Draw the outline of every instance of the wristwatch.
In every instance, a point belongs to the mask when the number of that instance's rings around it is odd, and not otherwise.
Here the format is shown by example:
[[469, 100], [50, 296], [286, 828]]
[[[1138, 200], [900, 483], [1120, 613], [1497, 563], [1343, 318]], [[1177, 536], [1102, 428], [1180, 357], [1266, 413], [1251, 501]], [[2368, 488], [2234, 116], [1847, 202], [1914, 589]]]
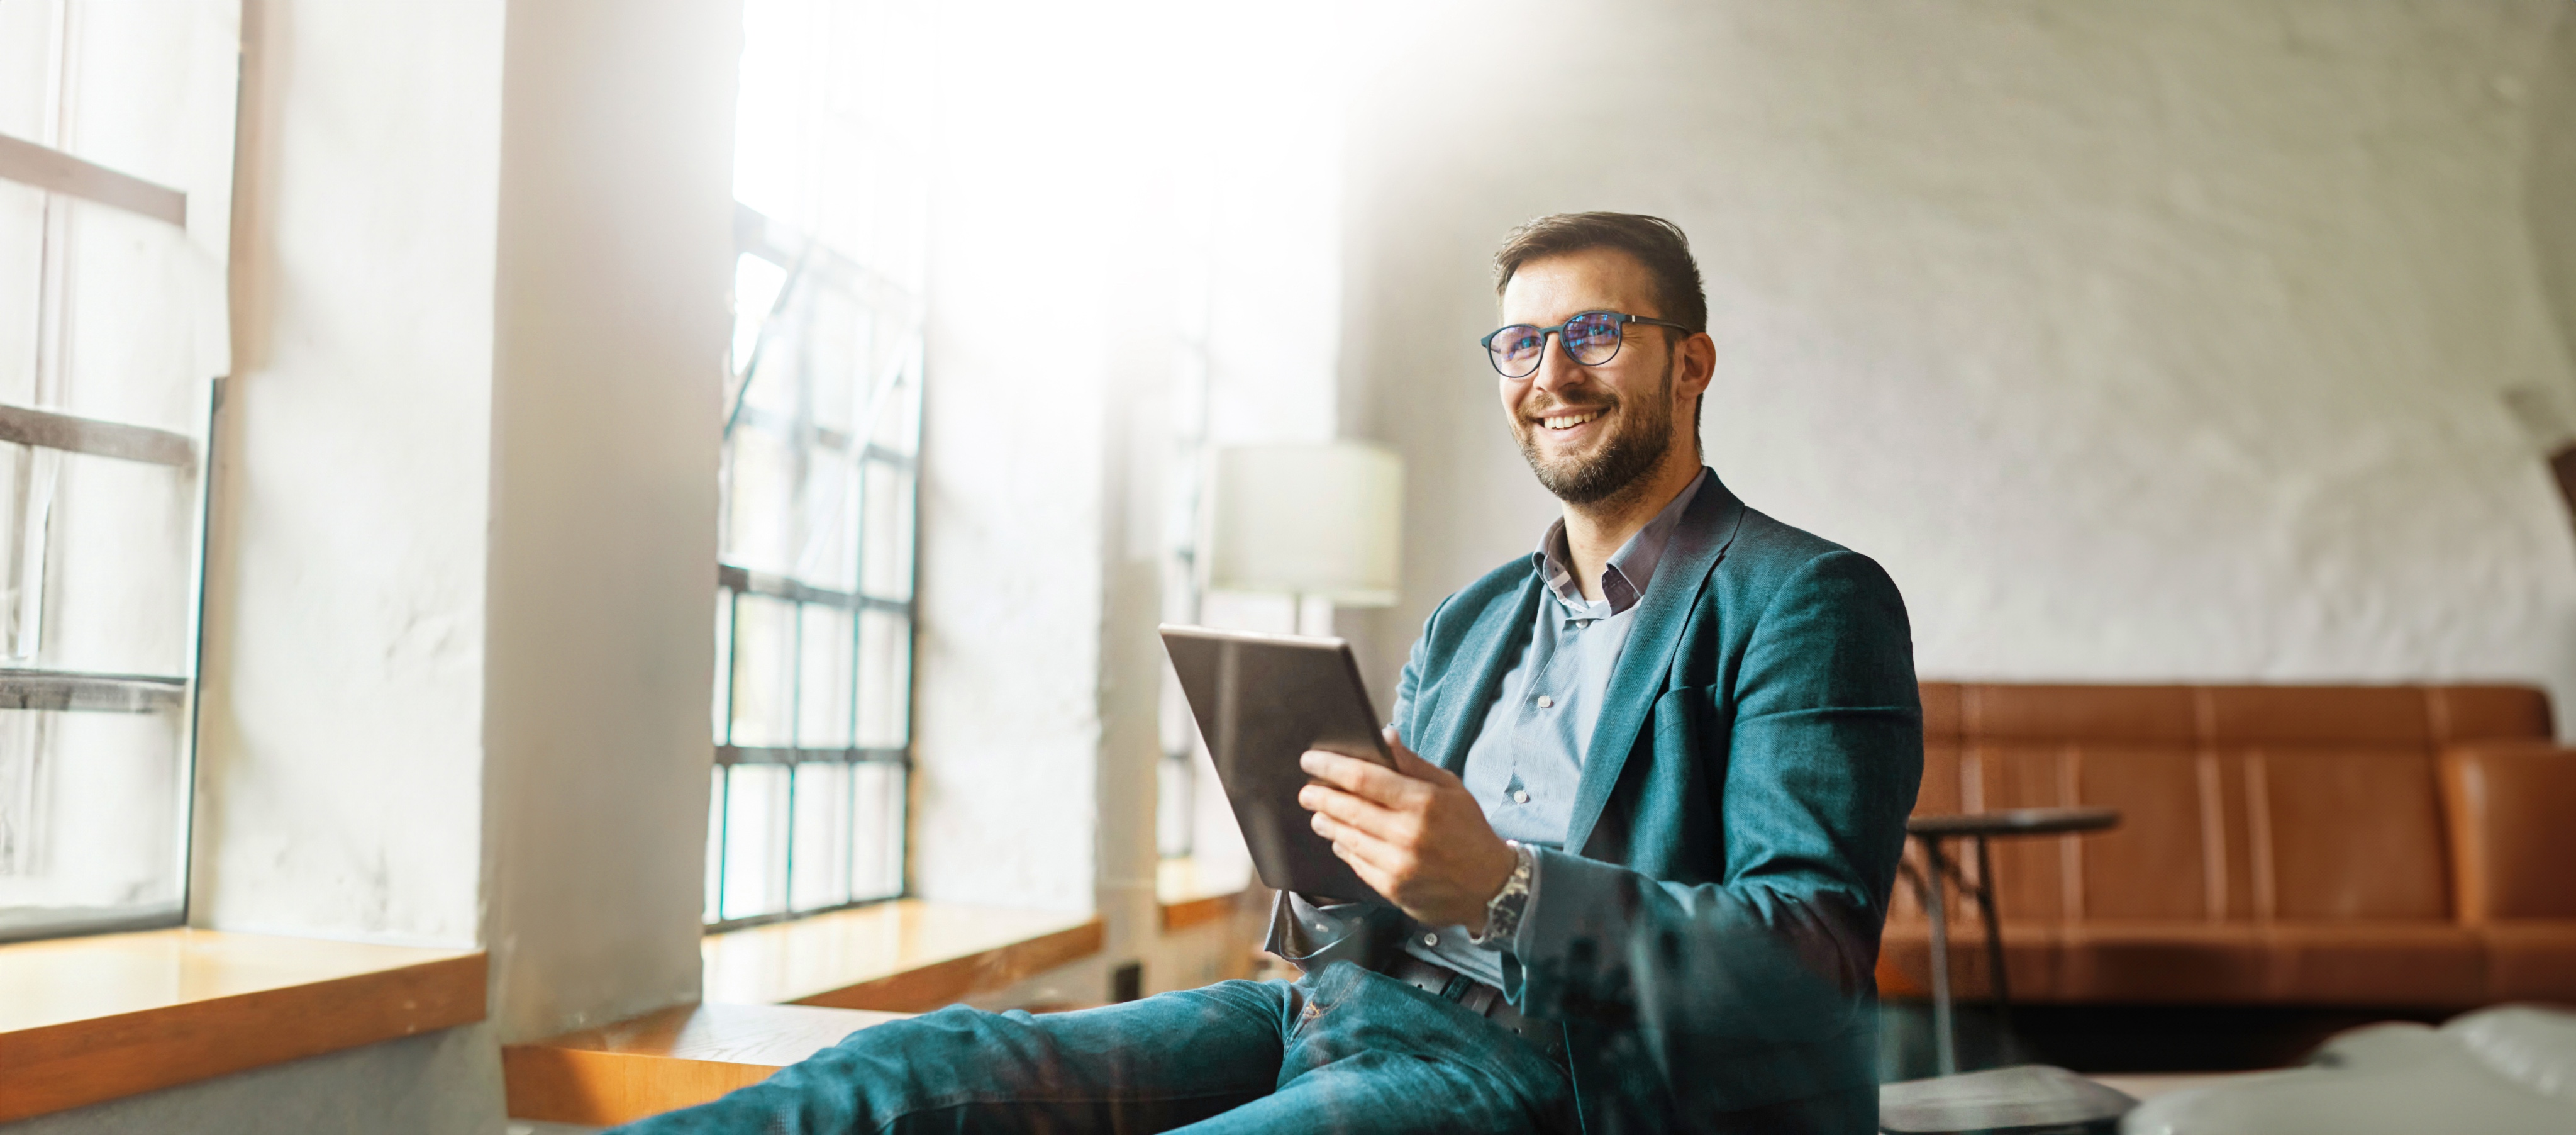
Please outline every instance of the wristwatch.
[[1505, 841], [1515, 855], [1515, 865], [1500, 891], [1488, 902], [1483, 933], [1470, 936], [1471, 942], [1479, 946], [1492, 946], [1508, 942], [1515, 936], [1524, 916], [1531, 894], [1535, 860], [1533, 851], [1519, 841]]

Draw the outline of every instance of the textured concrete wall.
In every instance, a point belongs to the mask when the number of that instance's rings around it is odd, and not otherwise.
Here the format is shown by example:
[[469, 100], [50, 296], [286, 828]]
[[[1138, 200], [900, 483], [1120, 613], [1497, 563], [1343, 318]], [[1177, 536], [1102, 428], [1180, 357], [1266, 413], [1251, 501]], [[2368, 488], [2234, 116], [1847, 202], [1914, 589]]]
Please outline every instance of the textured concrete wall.
[[1088, 911], [1094, 903], [1104, 570], [1104, 420], [1110, 412], [1103, 265], [1110, 260], [1109, 234], [1090, 222], [1111, 200], [1079, 124], [1099, 110], [1097, 86], [1076, 82], [1077, 59], [1053, 48], [1086, 32], [1079, 15], [983, 3], [951, 11], [940, 32], [941, 145], [933, 188], [919, 548], [915, 783], [911, 876], [916, 894], [942, 900]]
[[1525, 4], [1445, 27], [1377, 79], [1355, 120], [1351, 281], [1346, 424], [1401, 447], [1413, 461], [1406, 606], [1370, 629], [1381, 675], [1441, 594], [1529, 546], [1552, 512], [1495, 419], [1494, 378], [1467, 344], [1493, 321], [1485, 258], [1509, 225], [1544, 212], [1605, 207], [1665, 214], [1692, 233], [1707, 282], [1720, 361], [1702, 429], [1710, 463], [1753, 505], [1880, 558], [1906, 592], [1925, 675], [2094, 680], [2500, 678], [2541, 681], [2576, 712], [2576, 567], [2566, 514], [2497, 396], [2516, 384], [2566, 389], [2570, 368], [2539, 291], [2524, 201], [2535, 91], [2558, 0], [2453, 2], [1693, 3], [1618, 0], [1588, 18], [1653, 33], [1559, 38], [1542, 54], [1506, 43], [1542, 15]]
[[2524, 195], [2542, 287], [2567, 354], [2576, 359], [2576, 3], [2562, 3], [2556, 29], [2532, 100], [2530, 174]]
[[219, 437], [207, 579], [194, 920], [203, 925], [461, 946], [477, 942], [480, 914], [482, 685], [494, 259], [503, 11], [499, 2], [392, 8], [255, 0], [247, 4], [233, 294], [235, 360]]
[[380, 1043], [1, 1126], [9, 1135], [133, 1135], [162, 1132], [192, 1135], [341, 1135], [502, 1135], [506, 1128], [500, 1113], [497, 1059], [488, 1029], [462, 1028]]
[[505, 1041], [541, 1036], [692, 1000], [698, 995], [711, 748], [708, 727], [721, 399], [733, 246], [732, 156], [741, 5], [703, 0], [551, 0], [511, 4], [506, 34], [494, 332], [485, 708], [485, 943], [493, 955], [494, 1023]]

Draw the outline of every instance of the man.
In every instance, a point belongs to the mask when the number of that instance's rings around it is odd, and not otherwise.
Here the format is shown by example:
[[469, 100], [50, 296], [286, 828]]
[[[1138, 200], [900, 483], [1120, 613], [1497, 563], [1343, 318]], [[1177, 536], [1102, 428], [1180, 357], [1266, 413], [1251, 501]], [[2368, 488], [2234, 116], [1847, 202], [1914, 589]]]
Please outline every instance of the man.
[[641, 1133], [929, 1130], [1425, 1132], [1874, 1131], [1872, 966], [1921, 762], [1920, 717], [1902, 599], [1874, 562], [1749, 509], [1700, 464], [1696, 424], [1716, 362], [1697, 270], [1680, 229], [1655, 217], [1589, 212], [1543, 218], [1516, 231], [1496, 258], [1503, 328], [1485, 339], [1507, 423], [1538, 479], [1565, 507], [1536, 552], [1487, 574], [1436, 607], [1403, 672], [1389, 735], [1400, 769], [1313, 751], [1301, 800], [1340, 856], [1393, 905], [1321, 905], [1283, 895], [1268, 946], [1306, 970], [1297, 982], [1231, 982], [1096, 1010], [1039, 1017], [952, 1009], [866, 1030], [755, 1088], [629, 1129]]

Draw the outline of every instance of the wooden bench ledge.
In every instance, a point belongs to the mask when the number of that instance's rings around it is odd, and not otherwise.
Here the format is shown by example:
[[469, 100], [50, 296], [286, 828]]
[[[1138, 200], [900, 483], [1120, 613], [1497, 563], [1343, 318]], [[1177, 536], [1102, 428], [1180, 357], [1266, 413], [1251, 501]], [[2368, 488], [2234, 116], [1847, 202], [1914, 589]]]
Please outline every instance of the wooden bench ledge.
[[1253, 893], [1262, 889], [1250, 879], [1248, 866], [1226, 871], [1210, 871], [1192, 857], [1162, 859], [1157, 868], [1157, 895], [1161, 928], [1166, 934], [1229, 918], [1240, 911]]
[[708, 1004], [676, 1007], [615, 1024], [502, 1049], [508, 1113], [512, 1118], [600, 1126], [617, 1124], [704, 1102], [764, 1080], [775, 1071], [839, 1042], [851, 1033], [907, 1014], [789, 1005]]
[[0, 1123], [60, 1111], [319, 1054], [479, 1021], [486, 1010], [486, 957], [481, 953], [183, 929], [173, 929], [0, 945]]
[[732, 1004], [791, 1004], [915, 1013], [936, 1008], [1099, 953], [1105, 942], [1105, 923], [1098, 917], [971, 906], [908, 899], [708, 936], [703, 944], [705, 1001]]
[[619, 1023], [503, 1048], [508, 1113], [513, 1118], [585, 1125], [617, 1124], [710, 1100], [759, 1081], [863, 1028], [945, 1005], [1096, 954], [1104, 945], [1105, 923], [1096, 917], [901, 900], [708, 936], [703, 945], [705, 1004], [675, 1007]]

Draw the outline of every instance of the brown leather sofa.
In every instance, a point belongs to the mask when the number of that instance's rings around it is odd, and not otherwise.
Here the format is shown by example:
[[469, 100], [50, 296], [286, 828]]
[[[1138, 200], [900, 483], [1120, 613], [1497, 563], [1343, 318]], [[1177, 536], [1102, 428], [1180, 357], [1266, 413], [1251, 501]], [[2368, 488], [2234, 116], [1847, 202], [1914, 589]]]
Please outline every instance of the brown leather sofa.
[[[1923, 683], [1927, 759], [1917, 814], [2038, 806], [2112, 806], [2125, 816], [2109, 833], [1995, 840], [1992, 863], [2013, 1001], [2045, 1003], [2152, 1003], [2466, 1007], [2513, 999], [2576, 1002], [2576, 752], [2553, 746], [2549, 701], [2538, 689], [2495, 686], [2071, 686]], [[1890, 996], [1918, 995], [1928, 984], [1928, 926], [1917, 898], [1901, 883], [1882, 949], [1881, 987]], [[1949, 891], [1952, 987], [1968, 998], [1987, 995], [1985, 940], [1975, 908]]]

